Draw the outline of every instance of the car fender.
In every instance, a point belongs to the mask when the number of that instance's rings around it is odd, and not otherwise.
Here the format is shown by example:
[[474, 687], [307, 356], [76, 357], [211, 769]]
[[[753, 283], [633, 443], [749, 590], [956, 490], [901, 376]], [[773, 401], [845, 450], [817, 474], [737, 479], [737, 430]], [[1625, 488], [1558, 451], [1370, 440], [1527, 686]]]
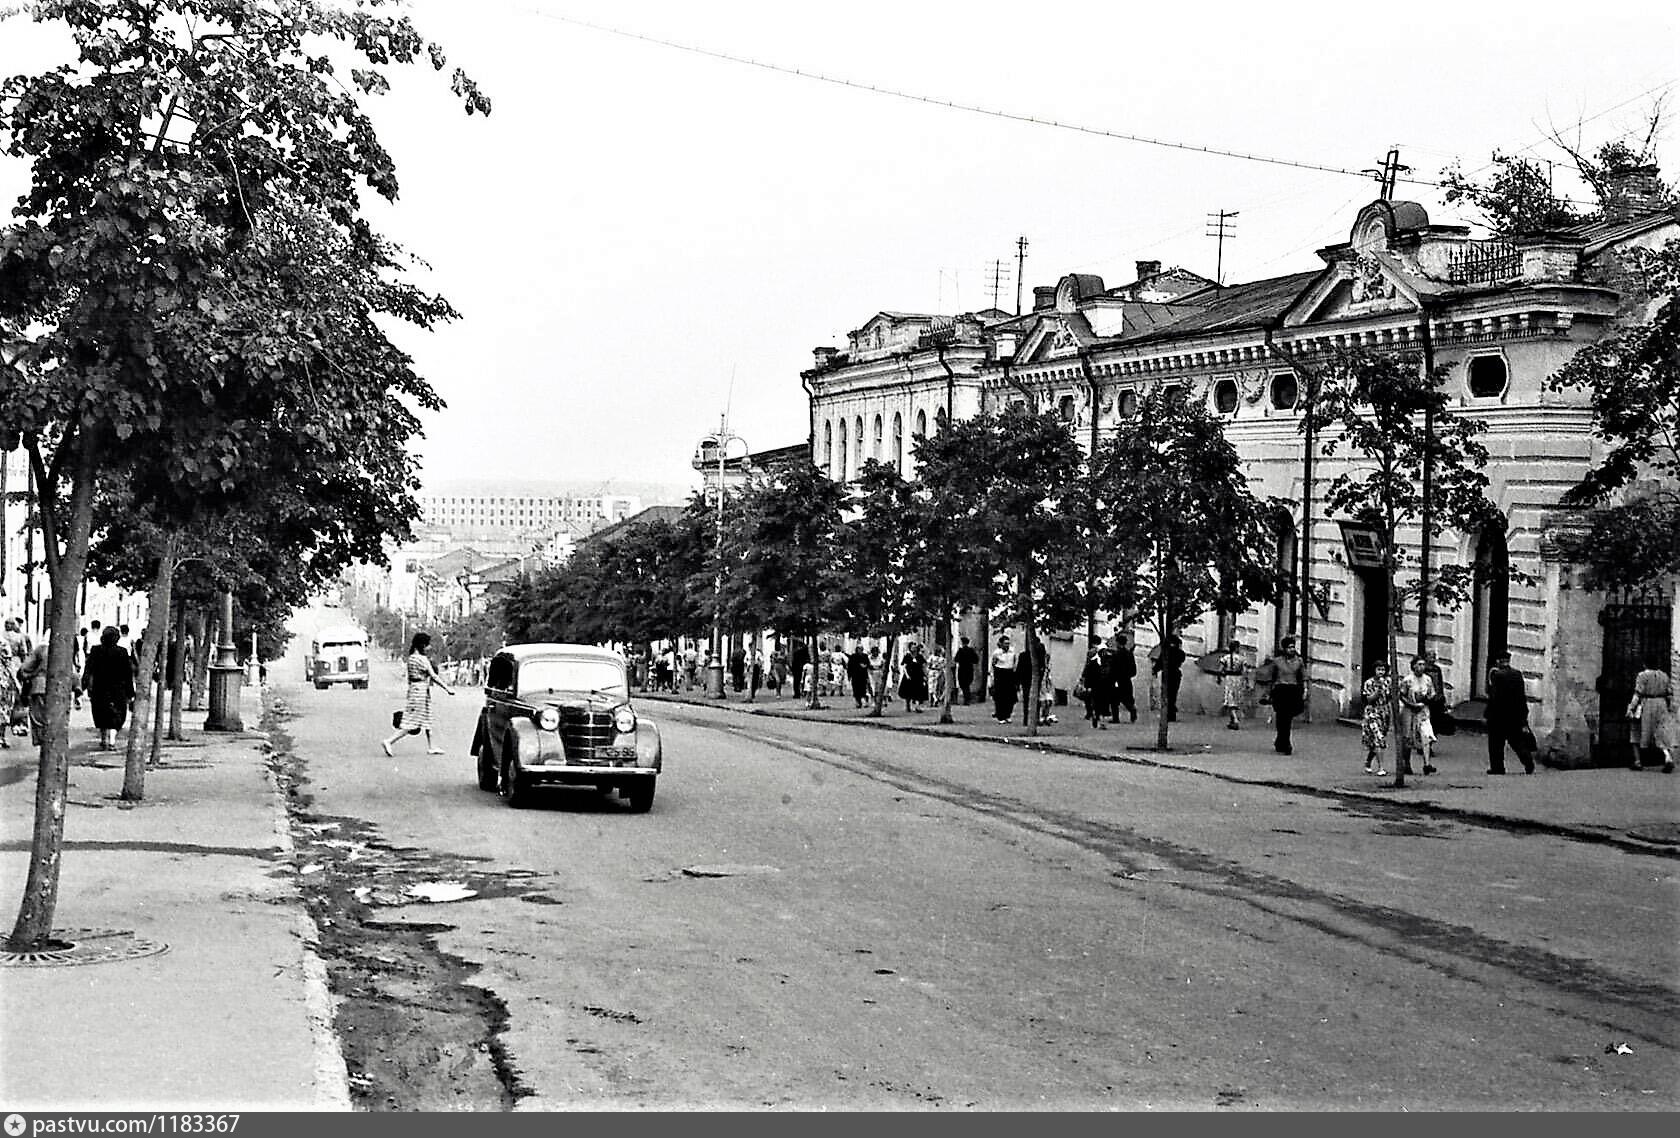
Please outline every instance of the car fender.
[[523, 717], [512, 719], [508, 729], [513, 735], [521, 763], [527, 767], [565, 758], [563, 746], [557, 733], [541, 730], [533, 720]]
[[469, 751], [469, 755], [478, 756], [482, 748], [488, 751], [492, 750], [489, 746], [484, 714], [481, 712], [478, 717], [471, 745]]
[[656, 770], [662, 769], [662, 742], [658, 728], [653, 722], [638, 718], [636, 733], [637, 762], [640, 767], [651, 767]]

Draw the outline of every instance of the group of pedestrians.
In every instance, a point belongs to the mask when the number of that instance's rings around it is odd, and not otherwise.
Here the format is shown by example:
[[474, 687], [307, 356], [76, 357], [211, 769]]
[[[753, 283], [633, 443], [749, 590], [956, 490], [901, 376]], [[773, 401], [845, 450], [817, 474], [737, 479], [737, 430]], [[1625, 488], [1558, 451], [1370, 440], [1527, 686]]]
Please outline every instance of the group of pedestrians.
[[[92, 622], [99, 639], [91, 648], [86, 644], [86, 628], [73, 641], [72, 664], [74, 704], [80, 709], [85, 691], [95, 729], [99, 731], [99, 750], [115, 750], [117, 733], [123, 728], [136, 691], [135, 663], [124, 642], [127, 628]], [[50, 632], [35, 642], [23, 632], [21, 621], [6, 619], [0, 638], [0, 748], [10, 748], [13, 735], [28, 735], [33, 746], [43, 744]]]

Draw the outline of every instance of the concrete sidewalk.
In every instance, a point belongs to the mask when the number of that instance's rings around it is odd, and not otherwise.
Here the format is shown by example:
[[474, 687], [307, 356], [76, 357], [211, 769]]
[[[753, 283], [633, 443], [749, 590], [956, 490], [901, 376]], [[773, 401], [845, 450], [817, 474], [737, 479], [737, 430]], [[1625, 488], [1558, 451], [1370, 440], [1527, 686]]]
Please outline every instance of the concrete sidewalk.
[[[143, 803], [121, 804], [122, 752], [99, 752], [85, 711], [73, 713], [70, 791], [55, 926], [92, 962], [72, 964], [8, 963], [0, 969], [0, 1112], [87, 1109], [345, 1110], [350, 1108], [344, 1065], [333, 1036], [324, 968], [310, 950], [316, 931], [295, 888], [289, 827], [267, 757], [260, 693], [247, 687], [240, 700], [244, 734], [205, 733], [203, 711], [185, 714], [185, 741], [164, 744], [161, 766], [148, 770]], [[0, 890], [9, 931], [27, 872], [35, 795], [37, 752], [23, 738], [0, 753]]]
[[826, 710], [810, 711], [784, 691], [781, 697], [762, 689], [753, 701], [731, 691], [723, 701], [695, 693], [637, 693], [637, 699], [681, 702], [738, 713], [806, 719], [864, 729], [885, 729], [941, 737], [973, 739], [1099, 760], [1175, 768], [1210, 778], [1273, 786], [1293, 792], [1335, 798], [1360, 797], [1402, 808], [1551, 833], [1660, 856], [1680, 857], [1680, 776], [1618, 768], [1558, 770], [1542, 766], [1530, 777], [1512, 753], [1506, 755], [1506, 776], [1489, 775], [1485, 735], [1466, 731], [1440, 740], [1435, 753], [1436, 774], [1408, 776], [1404, 789], [1392, 786], [1393, 778], [1365, 775], [1358, 729], [1338, 721], [1293, 725], [1293, 755], [1281, 756], [1272, 750], [1273, 730], [1262, 718], [1246, 720], [1239, 731], [1227, 731], [1221, 718], [1190, 715], [1170, 725], [1170, 753], [1155, 751], [1157, 728], [1154, 713], [1140, 708], [1139, 721], [1096, 729], [1083, 720], [1078, 706], [1056, 708], [1058, 723], [1040, 727], [1038, 737], [1028, 738], [1017, 708], [1013, 725], [996, 724], [991, 704], [953, 705], [954, 724], [940, 725], [938, 709], [906, 714], [902, 702], [889, 703], [880, 719], [856, 708], [850, 696], [821, 697]]

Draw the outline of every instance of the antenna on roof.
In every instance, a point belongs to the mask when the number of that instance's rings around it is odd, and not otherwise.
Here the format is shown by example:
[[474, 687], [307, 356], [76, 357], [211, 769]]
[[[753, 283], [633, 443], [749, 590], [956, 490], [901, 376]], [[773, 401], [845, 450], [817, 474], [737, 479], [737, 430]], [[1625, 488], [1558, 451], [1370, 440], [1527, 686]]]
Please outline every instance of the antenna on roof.
[[1380, 184], [1380, 200], [1391, 201], [1394, 195], [1399, 174], [1412, 172], [1413, 168], [1400, 162], [1398, 144], [1388, 150], [1381, 169], [1369, 168], [1361, 172], [1371, 175]]
[[1223, 272], [1222, 268], [1223, 246], [1226, 239], [1235, 237], [1234, 226], [1229, 225], [1230, 220], [1240, 215], [1238, 211], [1230, 211], [1220, 210], [1215, 213], [1210, 213], [1207, 218], [1209, 229], [1206, 235], [1217, 238], [1216, 272], [1216, 285], [1223, 287]]
[[1017, 252], [1016, 296], [1015, 315], [1020, 316], [1022, 307], [1022, 285], [1024, 273], [1024, 263], [1028, 241], [1024, 235], [1018, 237], [1016, 244]]

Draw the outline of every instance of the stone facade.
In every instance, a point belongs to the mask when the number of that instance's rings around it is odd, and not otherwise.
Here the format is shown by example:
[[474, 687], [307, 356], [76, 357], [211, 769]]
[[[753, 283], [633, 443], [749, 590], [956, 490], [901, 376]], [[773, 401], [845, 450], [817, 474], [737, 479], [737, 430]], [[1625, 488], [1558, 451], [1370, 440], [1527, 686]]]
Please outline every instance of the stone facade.
[[[801, 375], [811, 398], [814, 460], [838, 480], [855, 477], [863, 458], [878, 457], [913, 475], [908, 439], [943, 413], [964, 416], [1013, 404], [1056, 411], [1087, 450], [1116, 429], [1142, 389], [1179, 385], [1217, 411], [1247, 465], [1255, 494], [1292, 502], [1279, 556], [1309, 572], [1311, 595], [1224, 618], [1211, 613], [1183, 634], [1192, 659], [1234, 635], [1252, 651], [1306, 625], [1316, 714], [1350, 714], [1386, 619], [1394, 621], [1403, 650], [1436, 651], [1461, 718], [1478, 719], [1490, 653], [1506, 646], [1529, 679], [1533, 727], [1554, 764], [1587, 762], [1600, 727], [1604, 596], [1582, 589], [1579, 571], [1548, 556], [1545, 538], [1558, 519], [1557, 502], [1596, 457], [1589, 410], [1580, 394], [1549, 391], [1545, 382], [1582, 346], [1647, 313], [1649, 299], [1631, 294], [1619, 254], [1631, 246], [1655, 247], [1680, 235], [1673, 212], [1644, 212], [1515, 241], [1474, 241], [1464, 226], [1432, 224], [1421, 205], [1384, 200], [1360, 210], [1346, 241], [1321, 250], [1318, 270], [1223, 287], [1142, 261], [1138, 281], [1112, 289], [1086, 273], [1034, 290], [1035, 311], [1017, 317], [994, 311], [947, 317], [882, 312], [849, 336], [848, 349], [818, 348], [815, 366]], [[1456, 413], [1485, 422], [1490, 496], [1505, 524], [1480, 534], [1442, 534], [1430, 548], [1433, 564], [1509, 564], [1520, 574], [1503, 586], [1487, 584], [1459, 611], [1391, 614], [1380, 591], [1348, 563], [1341, 528], [1322, 505], [1323, 490], [1348, 460], [1316, 457], [1309, 489], [1299, 406], [1300, 370], [1329, 350], [1356, 346], [1432, 357]], [[1084, 629], [1051, 637], [1053, 675], [1070, 679], [1087, 650]], [[1213, 683], [1187, 672], [1180, 709], [1218, 708]], [[1140, 668], [1152, 634], [1139, 625]], [[1419, 533], [1399, 535], [1416, 551]]]

